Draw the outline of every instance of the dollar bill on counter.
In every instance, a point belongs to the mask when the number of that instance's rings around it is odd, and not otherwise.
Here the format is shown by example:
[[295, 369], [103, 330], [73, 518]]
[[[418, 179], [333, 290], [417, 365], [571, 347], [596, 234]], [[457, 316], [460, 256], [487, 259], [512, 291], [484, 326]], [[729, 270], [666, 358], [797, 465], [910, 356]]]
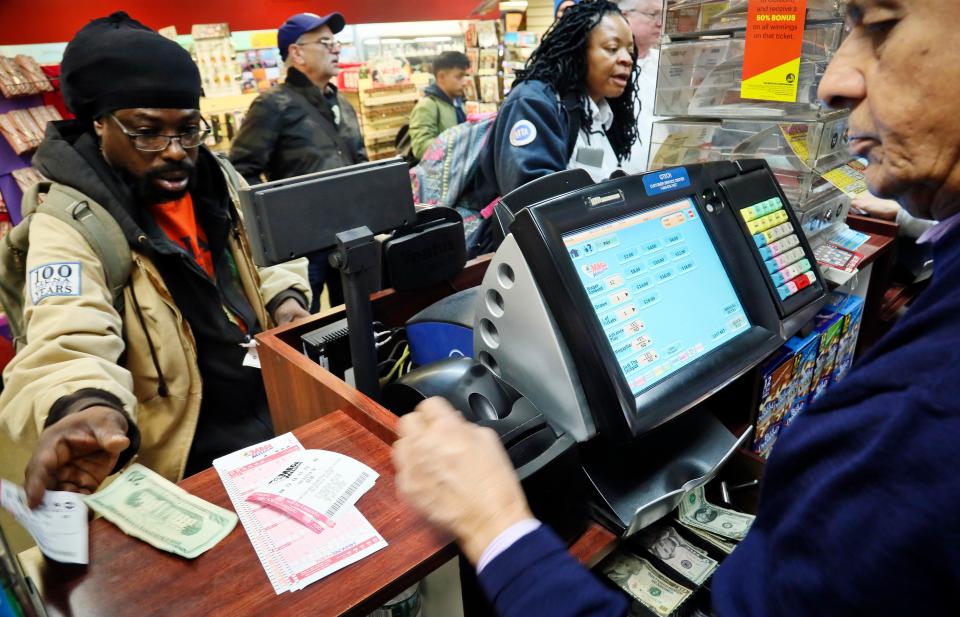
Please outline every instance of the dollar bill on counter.
[[690, 581], [698, 585], [707, 580], [718, 567], [719, 563], [713, 559], [704, 551], [682, 537], [671, 526], [665, 526], [648, 530], [640, 534], [639, 539], [640, 543], [644, 548]]
[[128, 535], [138, 538], [159, 549], [190, 559], [197, 557], [217, 544], [233, 530], [238, 520], [234, 513], [198, 498], [140, 464], [133, 464], [104, 489], [85, 498], [87, 505]]
[[17, 521], [30, 533], [40, 550], [46, 557], [62, 563], [87, 564], [89, 560], [88, 521], [88, 507], [84, 504], [82, 495], [70, 492], [46, 490], [40, 504], [34, 509], [29, 508], [24, 489], [15, 483], [0, 479], [0, 505], [14, 516]]
[[678, 519], [677, 522], [691, 533], [725, 554], [729, 555], [736, 548], [737, 544], [731, 541], [701, 529], [687, 525], [683, 521]]
[[703, 486], [699, 486], [686, 494], [681, 501], [679, 511], [679, 518], [684, 524], [727, 538], [738, 541], [744, 538], [755, 517], [751, 515], [715, 506], [705, 499]]
[[354, 459], [338, 453], [320, 450], [304, 450], [295, 456], [284, 469], [254, 492], [247, 496], [247, 500], [269, 507], [284, 513], [318, 533], [335, 526], [334, 519], [340, 511], [347, 510], [374, 486], [379, 474], [366, 465]]
[[602, 571], [607, 577], [648, 609], [663, 617], [671, 615], [694, 592], [676, 582], [654, 568], [652, 564], [646, 560], [627, 553], [620, 552], [615, 554], [603, 564]]

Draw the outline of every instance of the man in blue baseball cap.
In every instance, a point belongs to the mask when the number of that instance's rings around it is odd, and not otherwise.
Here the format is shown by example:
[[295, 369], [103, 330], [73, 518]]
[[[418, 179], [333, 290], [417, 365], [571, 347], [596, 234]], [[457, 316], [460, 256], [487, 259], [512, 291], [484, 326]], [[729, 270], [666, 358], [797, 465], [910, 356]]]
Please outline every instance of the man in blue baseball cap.
[[[344, 167], [368, 160], [356, 112], [331, 83], [339, 72], [340, 43], [334, 38], [347, 24], [340, 12], [322, 16], [311, 13], [299, 13], [288, 18], [278, 29], [278, 47], [287, 67], [286, 81], [258, 97], [252, 104], [231, 149], [230, 158], [237, 170], [252, 184]], [[332, 306], [344, 303], [339, 276], [328, 276], [327, 251], [309, 256], [311, 285], [313, 292], [312, 312], [319, 310], [319, 296], [326, 282]]]

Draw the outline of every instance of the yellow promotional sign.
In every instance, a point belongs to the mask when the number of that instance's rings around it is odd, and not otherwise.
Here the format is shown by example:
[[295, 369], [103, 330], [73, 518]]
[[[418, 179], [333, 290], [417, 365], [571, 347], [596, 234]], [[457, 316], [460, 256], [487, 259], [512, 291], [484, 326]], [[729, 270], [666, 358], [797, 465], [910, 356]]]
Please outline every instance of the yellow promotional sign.
[[801, 52], [806, 13], [806, 0], [749, 0], [748, 22], [746, 35], [741, 93], [741, 98], [784, 102], [795, 102], [797, 98]]

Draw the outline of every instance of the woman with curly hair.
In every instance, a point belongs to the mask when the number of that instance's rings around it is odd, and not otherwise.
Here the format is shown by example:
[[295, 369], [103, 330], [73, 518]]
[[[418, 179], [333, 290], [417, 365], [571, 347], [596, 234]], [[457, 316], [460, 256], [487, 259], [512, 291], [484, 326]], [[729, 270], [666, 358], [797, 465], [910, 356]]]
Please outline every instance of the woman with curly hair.
[[578, 168], [586, 170], [596, 182], [606, 179], [628, 158], [637, 135], [634, 105], [636, 81], [634, 40], [627, 21], [615, 4], [604, 0], [586, 0], [568, 8], [550, 28], [522, 71], [518, 72], [513, 88], [501, 108], [482, 156], [481, 170], [484, 187], [502, 196], [534, 179], [565, 169]]

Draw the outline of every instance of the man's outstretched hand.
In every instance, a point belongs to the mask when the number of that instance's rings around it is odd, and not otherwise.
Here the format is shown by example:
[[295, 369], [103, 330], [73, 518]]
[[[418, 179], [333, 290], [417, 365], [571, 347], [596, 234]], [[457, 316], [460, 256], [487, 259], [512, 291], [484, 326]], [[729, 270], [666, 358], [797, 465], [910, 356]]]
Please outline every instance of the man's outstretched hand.
[[46, 428], [41, 434], [25, 472], [25, 490], [30, 508], [35, 508], [41, 501], [45, 490], [61, 490], [87, 494], [93, 493], [112, 471], [120, 455], [131, 444], [127, 434], [128, 424], [123, 414], [109, 406], [93, 406], [78, 412], [68, 415]]
[[414, 412], [400, 418], [398, 440], [393, 447], [393, 459], [397, 472], [398, 490], [404, 499], [434, 525], [454, 536], [468, 559], [476, 565], [486, 547], [504, 530], [516, 523], [533, 517], [512, 465], [495, 431], [468, 422], [443, 398], [431, 398], [420, 404]]

